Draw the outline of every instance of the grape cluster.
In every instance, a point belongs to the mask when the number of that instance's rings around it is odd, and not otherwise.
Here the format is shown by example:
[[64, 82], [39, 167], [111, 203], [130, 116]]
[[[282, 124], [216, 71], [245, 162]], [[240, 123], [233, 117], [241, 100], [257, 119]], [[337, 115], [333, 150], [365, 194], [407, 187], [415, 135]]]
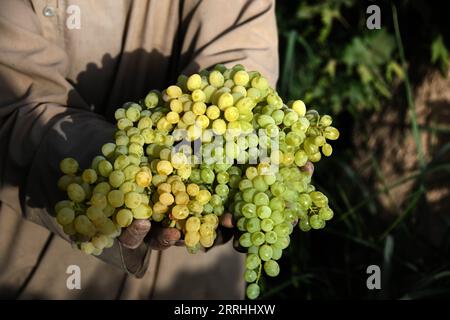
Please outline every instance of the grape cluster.
[[258, 283], [263, 270], [269, 276], [276, 276], [281, 271], [277, 262], [290, 241], [289, 237], [298, 221], [299, 230], [321, 229], [333, 216], [327, 197], [312, 186], [310, 173], [302, 169], [308, 161], [317, 162], [323, 156], [330, 156], [333, 150], [328, 141], [337, 139], [339, 134], [328, 115], [320, 115], [314, 110], [307, 110], [301, 99], [285, 103], [259, 72], [246, 70], [241, 64], [229, 69], [222, 65], [216, 65], [212, 71], [205, 70], [190, 76], [180, 75], [176, 83], [162, 92], [152, 91], [138, 103], [130, 102], [115, 111], [117, 129], [113, 141], [103, 145], [100, 156], [95, 157], [90, 168], [81, 171], [75, 159], [67, 158], [60, 163], [63, 174], [58, 183], [59, 187], [67, 193], [68, 199], [55, 204], [56, 218], [63, 229], [85, 253], [98, 254], [113, 244], [114, 238], [135, 219], [147, 219], [181, 230], [188, 251], [194, 253], [201, 249], [213, 246], [219, 226], [219, 217], [225, 212], [233, 212], [241, 246], [247, 248], [245, 279], [248, 283], [247, 296], [251, 299], [257, 298], [260, 291]]

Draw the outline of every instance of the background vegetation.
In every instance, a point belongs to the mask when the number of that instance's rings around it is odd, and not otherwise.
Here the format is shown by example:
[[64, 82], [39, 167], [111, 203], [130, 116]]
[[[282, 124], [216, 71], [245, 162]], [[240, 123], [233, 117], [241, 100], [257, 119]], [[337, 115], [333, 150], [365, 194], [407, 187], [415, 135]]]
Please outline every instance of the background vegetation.
[[[329, 197], [336, 216], [324, 230], [302, 234], [298, 233], [282, 262], [282, 275], [274, 280], [266, 280], [263, 298], [317, 299], [322, 298], [404, 299], [450, 297], [450, 222], [448, 209], [450, 181], [449, 139], [450, 100], [441, 99], [437, 109], [428, 104], [420, 110], [415, 99], [429, 100], [418, 97], [420, 87], [437, 77], [445, 81], [448, 71], [449, 28], [445, 9], [426, 1], [284, 0], [278, 0], [277, 7], [280, 42], [281, 71], [278, 88], [285, 99], [302, 97], [307, 104], [332, 115], [342, 136], [333, 146], [335, 151], [332, 157], [316, 165], [315, 182]], [[366, 286], [366, 268], [371, 264], [379, 265], [382, 273], [382, 290], [368, 290]], [[366, 9], [373, 3], [381, 8], [381, 30], [369, 30], [366, 26]]]

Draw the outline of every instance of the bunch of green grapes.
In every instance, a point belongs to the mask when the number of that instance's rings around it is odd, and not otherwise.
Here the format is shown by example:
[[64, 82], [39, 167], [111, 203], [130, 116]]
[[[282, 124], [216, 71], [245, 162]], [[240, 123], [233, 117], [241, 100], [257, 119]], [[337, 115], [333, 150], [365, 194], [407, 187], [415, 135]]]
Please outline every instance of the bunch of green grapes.
[[102, 146], [102, 155], [96, 156], [92, 161], [91, 167], [80, 171], [78, 162], [72, 158], [63, 159], [60, 164], [60, 169], [64, 175], [58, 181], [59, 188], [67, 193], [68, 199], [58, 202], [55, 207], [56, 217], [57, 222], [62, 226], [63, 230], [85, 253], [97, 255], [101, 254], [103, 249], [111, 247], [114, 239], [120, 235], [122, 228], [129, 226], [134, 219], [149, 219], [153, 214], [148, 191], [153, 178], [148, 160], [143, 151], [145, 133], [149, 131], [152, 124], [151, 113], [143, 111], [139, 104], [129, 103], [123, 108], [116, 111], [117, 129], [115, 133], [115, 143], [107, 143]]
[[115, 112], [117, 127], [113, 141], [102, 146], [102, 155], [95, 157], [90, 168], [81, 172], [75, 160], [69, 157], [61, 162], [61, 169], [64, 175], [59, 182], [60, 188], [67, 191], [68, 199], [56, 204], [57, 220], [84, 252], [98, 254], [113, 243], [113, 239], [135, 219], [147, 219], [181, 230], [187, 250], [194, 253], [201, 249], [213, 246], [218, 232], [219, 218], [225, 212], [233, 212], [240, 245], [248, 250], [244, 278], [248, 282], [247, 295], [251, 300], [257, 298], [260, 291], [259, 280], [263, 270], [269, 276], [276, 276], [280, 271], [277, 261], [290, 241], [290, 235], [297, 223], [300, 230], [321, 229], [333, 216], [333, 211], [328, 207], [328, 198], [311, 184], [311, 174], [302, 170], [308, 161], [315, 162], [332, 153], [330, 141], [339, 138], [339, 133], [328, 114], [321, 116], [314, 110], [308, 110], [300, 99], [285, 104], [263, 75], [256, 71], [246, 71], [242, 64], [227, 69], [223, 64], [190, 76], [180, 75], [177, 81], [162, 92], [152, 91], [141, 101], [127, 103]]

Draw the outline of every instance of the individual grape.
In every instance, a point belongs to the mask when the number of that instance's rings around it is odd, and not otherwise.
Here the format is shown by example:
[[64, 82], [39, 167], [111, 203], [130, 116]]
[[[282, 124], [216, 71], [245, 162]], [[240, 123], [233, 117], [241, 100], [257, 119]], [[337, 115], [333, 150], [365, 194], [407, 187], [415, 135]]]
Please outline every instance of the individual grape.
[[270, 217], [272, 212], [272, 211], [269, 206], [265, 205], [260, 205], [262, 206], [258, 206], [256, 211], [257, 215], [260, 219], [266, 219]]
[[250, 247], [252, 245], [251, 234], [247, 232], [241, 235], [239, 239], [239, 244], [243, 247]]
[[105, 182], [99, 182], [94, 188], [92, 192], [95, 196], [96, 193], [98, 193], [102, 194], [106, 196], [109, 192], [111, 189], [109, 183]]
[[272, 260], [269, 260], [264, 263], [264, 270], [267, 275], [271, 277], [276, 277], [280, 273], [280, 269], [279, 265], [276, 261]]
[[317, 215], [312, 215], [309, 219], [309, 223], [311, 227], [311, 228], [316, 229], [320, 229], [322, 225], [322, 221], [323, 221], [319, 216], [319, 215], [315, 214]]
[[133, 219], [133, 214], [131, 210], [127, 209], [122, 209], [118, 211], [115, 217], [115, 220], [118, 225], [123, 228], [128, 227], [131, 223]]
[[211, 197], [211, 193], [207, 190], [200, 190], [198, 194], [195, 198], [199, 203], [204, 204], [208, 203], [210, 201]]
[[263, 232], [259, 231], [255, 232], [256, 233], [251, 234], [251, 240], [253, 245], [258, 246], [262, 245], [265, 241], [265, 236]]
[[246, 269], [250, 269], [251, 270], [255, 269], [259, 267], [261, 263], [261, 260], [257, 254], [251, 253], [246, 255], [245, 264]]
[[257, 278], [257, 275], [256, 271], [250, 269], [246, 269], [244, 273], [244, 280], [249, 283], [255, 282]]
[[92, 169], [87, 169], [83, 171], [82, 176], [83, 181], [89, 184], [92, 184], [96, 182], [98, 177], [96, 171]]
[[166, 193], [161, 193], [159, 196], [159, 200], [163, 205], [168, 206], [172, 205], [174, 203], [175, 199], [173, 195], [171, 193], [165, 192]]
[[133, 216], [134, 219], [146, 219], [150, 218], [152, 214], [152, 210], [150, 206], [147, 204], [141, 204], [135, 208], [131, 209]]
[[187, 231], [185, 235], [185, 242], [186, 246], [191, 247], [198, 245], [196, 244], [200, 242], [201, 236], [200, 238], [200, 233], [196, 231]]
[[197, 217], [189, 217], [187, 220], [185, 225], [186, 231], [190, 232], [194, 232], [199, 231], [201, 223], [200, 219]]
[[122, 191], [118, 190], [111, 190], [107, 195], [108, 202], [113, 208], [117, 208], [122, 206], [124, 203], [124, 194]]
[[268, 206], [270, 201], [268, 195], [262, 192], [257, 192], [259, 193], [256, 193], [253, 200], [254, 200], [254, 204], [258, 206]]
[[68, 175], [72, 175], [76, 174], [79, 168], [78, 162], [75, 159], [71, 158], [64, 158], [60, 163], [60, 169], [64, 174]]
[[69, 207], [62, 207], [57, 211], [56, 218], [57, 222], [61, 225], [67, 225], [72, 223], [75, 217], [75, 213], [73, 209]]
[[200, 243], [204, 248], [208, 248], [213, 246], [215, 238], [213, 235], [209, 235], [211, 236], [201, 237], [200, 238]]
[[322, 220], [327, 221], [332, 219], [333, 215], [334, 215], [332, 210], [328, 207], [324, 207], [319, 210], [319, 216]]
[[268, 232], [272, 230], [274, 227], [274, 222], [273, 220], [269, 218], [266, 218], [261, 221], [261, 228], [264, 232]]
[[93, 222], [102, 218], [105, 217], [102, 209], [97, 207], [91, 206], [87, 208], [86, 213], [87, 217]]
[[308, 218], [304, 219], [301, 219], [299, 223], [299, 226], [300, 230], [304, 231], [305, 232], [309, 231], [311, 228]]
[[116, 170], [111, 172], [108, 178], [109, 179], [109, 183], [112, 187], [117, 188], [125, 181], [125, 176], [123, 172], [118, 170]]
[[253, 284], [248, 285], [246, 289], [246, 294], [249, 299], [253, 300], [257, 298], [259, 296], [260, 292], [260, 287], [255, 283], [251, 283]]
[[141, 203], [141, 197], [139, 193], [135, 192], [129, 192], [125, 194], [124, 198], [124, 202], [127, 208], [128, 207], [129, 209], [133, 209], [138, 207]]
[[91, 237], [95, 234], [96, 230], [95, 227], [88, 217], [84, 215], [78, 215], [74, 220], [74, 226], [77, 232], [81, 234], [86, 236]]
[[176, 205], [172, 208], [172, 212], [171, 213], [174, 218], [180, 220], [185, 219], [187, 218], [189, 214], [189, 210], [187, 206], [185, 205]]
[[95, 246], [90, 242], [84, 242], [80, 244], [80, 248], [84, 253], [89, 255], [93, 254], [94, 250], [95, 250]]
[[201, 76], [198, 74], [192, 74], [187, 80], [187, 84], [186, 82], [187, 88], [188, 90], [193, 91], [201, 88], [202, 82]]
[[331, 156], [333, 150], [331, 145], [327, 143], [326, 143], [322, 146], [322, 150], [321, 148], [323, 154], [328, 157], [329, 156]]
[[69, 199], [75, 202], [77, 202], [79, 203], [85, 200], [86, 196], [86, 193], [82, 186], [76, 183], [70, 183], [67, 188], [67, 192]]
[[98, 166], [98, 170], [101, 176], [106, 177], [108, 177], [111, 172], [113, 171], [113, 167], [111, 163], [110, 162], [106, 160], [103, 160], [99, 162]]
[[324, 136], [325, 138], [330, 140], [334, 140], [338, 139], [339, 135], [339, 131], [335, 128], [331, 126], [329, 126], [324, 129]]
[[273, 251], [271, 246], [266, 244], [263, 244], [259, 249], [259, 256], [261, 260], [265, 261], [269, 261], [272, 257]]
[[253, 233], [261, 230], [260, 219], [256, 217], [248, 219], [247, 220], [245, 224], [245, 227], [248, 232]]

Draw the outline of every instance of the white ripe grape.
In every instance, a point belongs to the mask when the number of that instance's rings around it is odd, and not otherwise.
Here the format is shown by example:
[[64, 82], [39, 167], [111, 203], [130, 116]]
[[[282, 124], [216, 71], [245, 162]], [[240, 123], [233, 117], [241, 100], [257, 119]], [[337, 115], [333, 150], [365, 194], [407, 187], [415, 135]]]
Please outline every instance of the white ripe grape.
[[75, 213], [73, 209], [69, 207], [62, 207], [57, 211], [56, 218], [57, 222], [61, 225], [67, 225], [72, 223], [75, 217]]
[[75, 202], [81, 202], [85, 199], [86, 195], [86, 193], [82, 186], [76, 183], [71, 183], [67, 188], [67, 193], [69, 197], [69, 199]]
[[63, 173], [68, 175], [72, 175], [76, 174], [79, 168], [78, 162], [75, 159], [71, 158], [64, 158], [60, 163], [60, 169]]

